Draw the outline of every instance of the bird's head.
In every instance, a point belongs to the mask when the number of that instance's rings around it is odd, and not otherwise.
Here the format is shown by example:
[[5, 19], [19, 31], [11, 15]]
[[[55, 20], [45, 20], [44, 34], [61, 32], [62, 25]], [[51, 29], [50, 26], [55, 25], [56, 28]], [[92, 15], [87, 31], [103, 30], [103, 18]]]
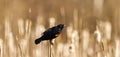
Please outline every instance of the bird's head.
[[64, 27], [64, 24], [61, 24], [57, 25], [57, 26], [61, 31]]
[[64, 24], [58, 24], [57, 27], [59, 33], [63, 30], [64, 26]]

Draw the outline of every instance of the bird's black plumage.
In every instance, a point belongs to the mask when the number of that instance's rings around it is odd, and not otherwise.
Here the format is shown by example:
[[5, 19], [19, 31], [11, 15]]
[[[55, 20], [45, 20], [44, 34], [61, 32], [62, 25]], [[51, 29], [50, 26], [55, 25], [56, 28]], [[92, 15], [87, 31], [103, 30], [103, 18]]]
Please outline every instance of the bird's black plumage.
[[35, 40], [35, 44], [38, 44], [42, 41], [46, 40], [50, 40], [50, 43], [53, 44], [51, 41], [53, 39], [59, 36], [59, 35], [64, 27], [64, 24], [59, 24], [59, 25], [52, 27], [48, 29], [44, 32], [43, 31], [43, 35], [39, 38]]

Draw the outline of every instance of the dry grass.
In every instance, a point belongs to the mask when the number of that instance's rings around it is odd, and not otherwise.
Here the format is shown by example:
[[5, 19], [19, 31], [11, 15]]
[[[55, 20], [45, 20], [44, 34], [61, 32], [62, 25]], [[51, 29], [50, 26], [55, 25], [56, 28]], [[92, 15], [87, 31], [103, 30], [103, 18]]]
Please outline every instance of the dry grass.
[[[4, 0], [0, 0], [0, 12], [1, 10], [0, 17], [0, 57], [120, 57], [120, 35], [119, 37], [120, 32], [120, 28], [119, 24], [120, 20], [119, 14], [120, 16], [120, 11], [119, 4], [120, 4], [118, 0], [68, 0], [51, 0], [47, 1], [41, 0], [34, 0], [36, 1], [30, 0]], [[55, 25], [59, 24], [60, 23], [64, 23], [66, 26], [62, 33], [63, 34], [54, 40], [54, 44], [52, 47], [49, 43], [49, 41], [44, 41], [39, 44], [40, 45], [35, 45], [34, 42], [35, 39], [41, 36], [42, 32], [46, 29]]]

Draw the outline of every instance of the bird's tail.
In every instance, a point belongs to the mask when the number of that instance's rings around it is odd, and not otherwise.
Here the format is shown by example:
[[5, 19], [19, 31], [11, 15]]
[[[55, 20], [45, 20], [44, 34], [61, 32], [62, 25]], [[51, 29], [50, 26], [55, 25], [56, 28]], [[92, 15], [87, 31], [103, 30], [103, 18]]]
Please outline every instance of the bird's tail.
[[39, 44], [42, 40], [43, 39], [39, 38], [35, 40], [35, 44]]

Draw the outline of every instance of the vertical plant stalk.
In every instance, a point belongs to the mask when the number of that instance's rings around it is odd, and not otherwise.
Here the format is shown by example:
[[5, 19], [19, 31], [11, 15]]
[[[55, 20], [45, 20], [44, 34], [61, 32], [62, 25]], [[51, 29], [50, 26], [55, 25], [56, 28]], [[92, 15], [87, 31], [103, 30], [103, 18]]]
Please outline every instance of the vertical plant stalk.
[[52, 51], [52, 46], [51, 43], [49, 48], [50, 50], [50, 57], [54, 57]]
[[23, 57], [22, 50], [19, 43], [18, 44], [18, 40], [16, 36], [17, 45], [19, 49], [21, 57]]
[[22, 40], [18, 38], [21, 38], [22, 37], [24, 33], [24, 28], [23, 30], [24, 26], [24, 24], [23, 26], [24, 22], [23, 19], [19, 19], [18, 22], [18, 27], [19, 33], [19, 37], [16, 37], [16, 38], [18, 49], [20, 53], [21, 57], [23, 57], [23, 54], [22, 49], [18, 40]]
[[50, 47], [50, 57], [52, 57], [52, 46], [51, 43], [49, 49]]

